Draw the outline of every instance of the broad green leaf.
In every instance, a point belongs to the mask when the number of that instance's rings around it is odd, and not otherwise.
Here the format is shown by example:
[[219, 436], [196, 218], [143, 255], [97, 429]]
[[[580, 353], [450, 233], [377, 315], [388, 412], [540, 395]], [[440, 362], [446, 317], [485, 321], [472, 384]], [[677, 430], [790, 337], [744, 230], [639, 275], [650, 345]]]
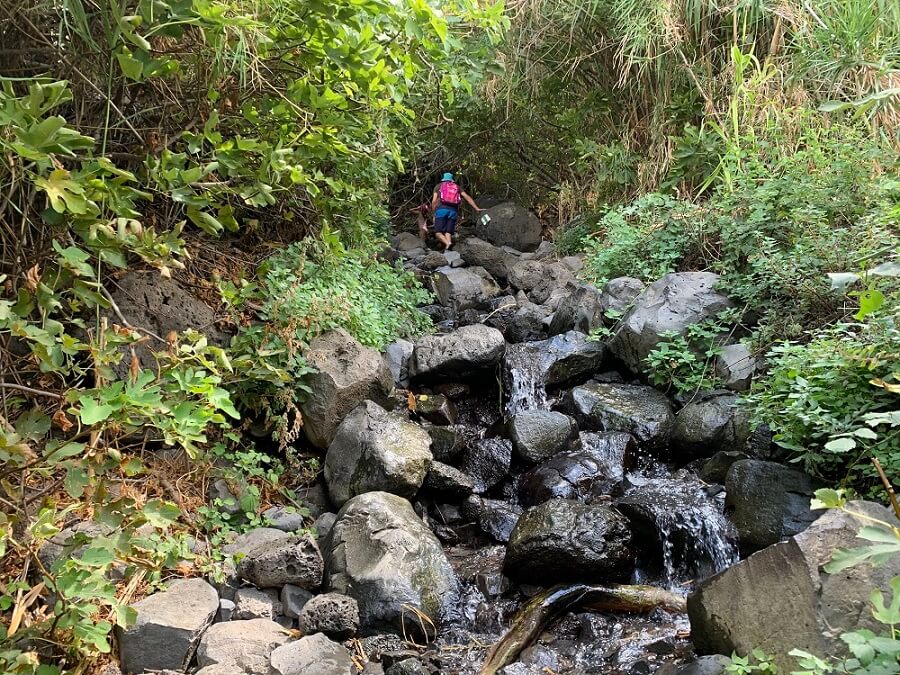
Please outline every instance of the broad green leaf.
[[105, 547], [90, 547], [80, 556], [80, 562], [85, 565], [91, 567], [104, 567], [112, 563], [116, 559], [113, 551]]
[[881, 308], [885, 300], [884, 294], [880, 291], [876, 289], [869, 289], [859, 294], [859, 299], [860, 307], [854, 318], [861, 322], [865, 317]]
[[815, 509], [830, 508], [837, 508], [843, 506], [846, 501], [843, 495], [843, 491], [836, 490], [828, 488], [823, 488], [815, 491], [815, 499], [812, 500], [811, 508]]
[[825, 449], [831, 452], [838, 453], [842, 453], [847, 452], [857, 447], [857, 443], [853, 438], [843, 437], [832, 440], [825, 444]]
[[89, 426], [93, 425], [108, 419], [114, 410], [113, 406], [106, 404], [101, 404], [90, 397], [79, 398], [80, 407], [79, 414], [82, 424]]
[[147, 502], [142, 510], [142, 514], [151, 525], [158, 528], [165, 528], [175, 523], [181, 514], [179, 507], [173, 503], [155, 499]]
[[39, 408], [32, 408], [19, 416], [15, 424], [15, 429], [21, 438], [31, 441], [35, 441], [45, 436], [50, 429], [51, 421], [49, 417]]
[[123, 52], [116, 52], [116, 57], [122, 71], [128, 78], [137, 81], [141, 81], [143, 73], [143, 64], [132, 56], [129, 50], [123, 48]]
[[885, 605], [885, 600], [884, 595], [880, 589], [873, 590], [870, 595], [870, 601], [874, 608], [872, 613], [875, 618], [882, 623], [889, 625], [893, 625], [900, 624], [900, 575], [891, 579], [890, 585], [892, 593], [892, 600], [890, 605]]
[[34, 184], [41, 189], [46, 192], [52, 209], [58, 213], [70, 212], [77, 215], [87, 214], [88, 202], [84, 196], [84, 187], [71, 179], [69, 172], [63, 169], [54, 169], [46, 179], [42, 177], [35, 179]]

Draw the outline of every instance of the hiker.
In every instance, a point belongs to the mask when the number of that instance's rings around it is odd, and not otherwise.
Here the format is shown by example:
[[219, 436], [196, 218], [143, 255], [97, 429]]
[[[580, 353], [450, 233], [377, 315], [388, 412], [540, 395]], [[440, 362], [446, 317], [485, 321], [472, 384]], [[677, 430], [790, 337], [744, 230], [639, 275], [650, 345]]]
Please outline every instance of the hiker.
[[445, 252], [451, 248], [453, 244], [452, 239], [458, 218], [458, 208], [463, 199], [477, 212], [485, 211], [477, 205], [474, 200], [455, 183], [453, 174], [448, 172], [443, 175], [440, 183], [435, 187], [431, 205], [434, 216], [434, 226], [436, 237], [444, 246]]
[[410, 210], [410, 213], [415, 213], [417, 216], [417, 221], [419, 236], [423, 243], [426, 241], [428, 228], [427, 218], [431, 210], [431, 205], [426, 202]]

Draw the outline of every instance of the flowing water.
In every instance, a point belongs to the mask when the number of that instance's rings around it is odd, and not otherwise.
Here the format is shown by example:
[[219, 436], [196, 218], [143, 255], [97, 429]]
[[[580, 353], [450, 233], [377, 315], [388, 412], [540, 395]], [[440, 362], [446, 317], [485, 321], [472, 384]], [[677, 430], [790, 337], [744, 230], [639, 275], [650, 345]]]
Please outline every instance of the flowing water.
[[523, 411], [530, 410], [547, 409], [548, 401], [544, 383], [547, 365], [537, 352], [522, 345], [513, 345], [508, 348], [505, 358], [506, 392], [508, 399], [505, 409], [506, 415], [511, 416]]

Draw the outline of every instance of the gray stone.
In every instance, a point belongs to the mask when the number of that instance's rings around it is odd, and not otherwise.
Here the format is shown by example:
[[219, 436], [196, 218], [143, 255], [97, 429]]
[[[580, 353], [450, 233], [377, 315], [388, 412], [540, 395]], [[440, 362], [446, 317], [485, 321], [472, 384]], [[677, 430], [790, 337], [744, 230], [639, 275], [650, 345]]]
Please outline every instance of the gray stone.
[[481, 324], [463, 327], [446, 335], [432, 335], [423, 337], [416, 343], [411, 363], [410, 376], [420, 379], [442, 376], [462, 377], [479, 371], [494, 368], [500, 361], [506, 347], [502, 332]]
[[131, 606], [138, 613], [135, 623], [126, 629], [117, 628], [117, 634], [120, 650], [120, 662], [122, 670], [127, 674], [164, 669], [185, 670], [190, 662], [202, 633], [212, 621], [219, 607], [218, 595], [213, 587], [200, 578], [174, 581], [166, 590], [152, 594]]
[[556, 305], [558, 306], [562, 299], [569, 293], [568, 289], [576, 280], [574, 275], [566, 266], [559, 263], [544, 264], [543, 274], [539, 283], [530, 289], [527, 294], [531, 301], [542, 305], [548, 302], [553, 295], [557, 297]]
[[506, 317], [506, 324], [504, 330], [504, 335], [508, 342], [513, 343], [529, 342], [541, 340], [547, 337], [547, 319], [549, 315], [548, 311], [539, 305], [529, 302], [518, 308], [511, 316]]
[[245, 556], [254, 549], [262, 545], [277, 540], [285, 539], [290, 535], [282, 530], [271, 527], [259, 527], [237, 536], [234, 541], [223, 547], [223, 552], [228, 555], [234, 556], [236, 560], [241, 557]]
[[746, 453], [739, 451], [721, 451], [714, 454], [709, 460], [704, 463], [700, 476], [701, 480], [707, 483], [724, 484], [727, 474], [731, 467], [735, 462], [751, 458]]
[[216, 617], [216, 621], [221, 622], [231, 621], [236, 606], [234, 601], [226, 598], [220, 598], [219, 603], [219, 608]]
[[509, 267], [508, 274], [509, 285], [515, 290], [527, 292], [538, 286], [544, 278], [546, 272], [547, 266], [538, 261], [532, 260], [517, 260]]
[[465, 427], [460, 425], [448, 426], [434, 426], [428, 425], [426, 428], [431, 438], [432, 442], [431, 448], [434, 459], [446, 463], [453, 463], [459, 456], [462, 452], [466, 443]]
[[424, 256], [419, 265], [423, 270], [431, 271], [450, 265], [449, 261], [444, 254], [436, 251], [430, 251]]
[[316, 633], [279, 647], [272, 652], [270, 661], [271, 667], [271, 675], [355, 675], [356, 669], [349, 653], [345, 647], [329, 639], [321, 633]]
[[457, 251], [451, 251], [445, 251], [444, 256], [448, 262], [451, 267], [458, 267], [463, 266], [465, 262]]
[[409, 382], [409, 363], [413, 350], [414, 346], [412, 342], [401, 339], [385, 347], [384, 356], [386, 362], [396, 385], [402, 387], [408, 386]]
[[672, 443], [688, 458], [709, 456], [714, 452], [720, 450], [740, 450], [744, 448], [750, 435], [750, 426], [749, 417], [745, 411], [738, 407], [738, 398], [732, 395], [712, 397], [688, 403], [677, 414], [672, 433]]
[[304, 421], [304, 432], [312, 444], [321, 449], [326, 449], [333, 439], [341, 420], [360, 403], [367, 399], [380, 403], [386, 403], [393, 389], [393, 378], [381, 355], [375, 350], [362, 345], [341, 328], [324, 334], [314, 339], [304, 354], [308, 364], [316, 371], [307, 376], [311, 392], [300, 406]]
[[549, 335], [555, 335], [574, 330], [587, 334], [603, 325], [603, 310], [601, 304], [601, 294], [594, 286], [570, 284], [566, 288], [567, 292], [558, 305], [549, 326]]
[[280, 587], [287, 583], [310, 589], [318, 587], [321, 583], [323, 574], [323, 560], [315, 540], [309, 535], [294, 535], [265, 543], [250, 550], [244, 558], [240, 560], [237, 571], [240, 577], [260, 588], [269, 588]]
[[300, 630], [307, 635], [320, 632], [331, 638], [342, 641], [354, 636], [359, 628], [360, 621], [358, 604], [354, 598], [337, 593], [327, 593], [312, 598], [306, 603], [300, 613], [299, 620]]
[[509, 440], [502, 438], [488, 438], [479, 440], [468, 445], [463, 454], [461, 470], [472, 479], [475, 493], [481, 494], [496, 485], [508, 475], [512, 457], [512, 444]]
[[331, 512], [327, 512], [320, 515], [313, 524], [313, 529], [315, 530], [317, 539], [321, 540], [327, 536], [336, 519], [336, 514]]
[[331, 510], [332, 506], [328, 497], [326, 487], [320, 482], [316, 482], [311, 485], [295, 488], [296, 497], [309, 512], [311, 518], [316, 518], [323, 513]]
[[417, 416], [435, 425], [444, 426], [454, 425], [457, 420], [457, 411], [456, 406], [453, 401], [441, 394], [430, 394], [428, 395], [420, 395], [415, 397], [415, 411]]
[[724, 386], [735, 391], [747, 391], [750, 387], [752, 378], [757, 368], [757, 360], [745, 344], [733, 344], [724, 346], [717, 358], [715, 368], [716, 374], [722, 381]]
[[438, 496], [450, 499], [462, 499], [471, 494], [476, 487], [471, 478], [461, 471], [449, 465], [434, 461], [431, 465], [422, 487]]
[[459, 254], [468, 265], [482, 267], [496, 279], [501, 280], [506, 279], [509, 266], [517, 262], [516, 257], [505, 251], [487, 242], [475, 237], [471, 237], [463, 241], [458, 248]]
[[669, 332], [684, 336], [689, 326], [708, 318], [712, 318], [732, 305], [727, 298], [714, 290], [719, 279], [718, 275], [707, 272], [685, 272], [668, 274], [652, 284], [636, 299], [632, 308], [623, 318], [617, 331], [609, 343], [611, 351], [625, 363], [633, 372], [640, 373], [644, 368], [644, 360], [663, 338], [663, 334]]
[[592, 382], [573, 389], [565, 395], [564, 405], [575, 417], [582, 428], [610, 431], [622, 431], [632, 434], [643, 448], [663, 448], [668, 444], [675, 421], [671, 406], [665, 395], [651, 387], [636, 385]]
[[273, 506], [262, 513], [263, 521], [267, 523], [271, 527], [287, 533], [291, 533], [304, 528], [305, 524], [304, 516], [293, 507], [287, 506]]
[[239, 588], [235, 594], [233, 619], [257, 619], [261, 618], [274, 620], [277, 615], [281, 613], [281, 605], [278, 599], [278, 594], [272, 590], [265, 591], [254, 588]]
[[421, 486], [432, 460], [430, 449], [431, 438], [425, 430], [397, 414], [389, 413], [374, 402], [366, 401], [355, 408], [341, 423], [325, 457], [324, 476], [332, 500], [338, 507], [356, 495], [374, 491], [387, 491], [410, 499]]
[[209, 486], [207, 492], [207, 498], [209, 503], [219, 510], [232, 516], [236, 516], [242, 514], [241, 499], [241, 493], [246, 490], [247, 486], [246, 481], [241, 481], [242, 484], [238, 484], [230, 483], [224, 479], [220, 478], [212, 482]]
[[403, 252], [418, 249], [422, 247], [422, 240], [418, 237], [411, 233], [406, 232], [402, 232], [392, 237], [392, 244], [397, 250]]
[[723, 675], [727, 666], [731, 663], [731, 659], [723, 655], [709, 655], [707, 656], [702, 656], [686, 664], [675, 664], [671, 663], [665, 665], [657, 671], [657, 675]]
[[385, 675], [431, 675], [431, 671], [425, 667], [419, 659], [414, 657], [410, 657], [397, 662], [393, 664], [385, 670]]
[[444, 267], [435, 271], [433, 278], [435, 294], [440, 304], [458, 311], [477, 308], [483, 306], [493, 297], [497, 296], [500, 291], [499, 287], [483, 268], [474, 267], [464, 268]]
[[490, 219], [485, 225], [479, 218], [476, 228], [477, 236], [497, 246], [510, 246], [522, 252], [535, 251], [541, 243], [541, 223], [534, 214], [522, 207], [510, 202], [504, 202], [488, 209], [488, 215]]
[[413, 265], [420, 261], [425, 257], [427, 253], [426, 249], [422, 247], [420, 241], [420, 246], [416, 248], [407, 250], [402, 252], [402, 256], [408, 260], [412, 261]]
[[280, 598], [283, 613], [287, 616], [294, 619], [298, 619], [303, 607], [313, 596], [311, 592], [307, 590], [291, 584], [286, 584], [281, 588]]
[[624, 581], [632, 571], [634, 557], [631, 548], [631, 532], [626, 518], [608, 507], [584, 505], [571, 500], [553, 499], [539, 506], [526, 509], [510, 536], [503, 570], [507, 575], [520, 581], [540, 584], [545, 586], [554, 581], [570, 580], [589, 581]]
[[327, 588], [354, 597], [359, 605], [361, 626], [369, 630], [383, 628], [399, 632], [405, 623], [407, 631], [420, 622], [408, 608], [413, 607], [425, 614], [438, 626], [452, 617], [459, 598], [458, 580], [436, 537], [416, 514], [409, 502], [400, 497], [382, 492], [372, 492], [352, 498], [342, 507], [329, 537], [324, 544], [328, 573]]
[[90, 521], [82, 521], [62, 530], [46, 541], [39, 550], [38, 557], [44, 567], [48, 570], [52, 570], [59, 561], [74, 557], [80, 557], [87, 548], [93, 538], [110, 534], [112, 531], [110, 527], [102, 524]]
[[605, 316], [608, 311], [611, 315], [621, 315], [628, 311], [646, 288], [645, 284], [639, 279], [630, 277], [618, 277], [607, 282], [601, 292], [599, 309]]
[[541, 410], [531, 410], [518, 413], [511, 418], [508, 425], [509, 434], [516, 454], [521, 460], [533, 463], [539, 463], [569, 448], [577, 437], [578, 431], [575, 421], [563, 413]]
[[506, 543], [523, 512], [522, 508], [505, 501], [484, 498], [473, 495], [466, 500], [463, 505], [463, 512], [465, 516], [476, 523], [480, 530], [500, 543]]
[[[842, 511], [832, 510], [824, 514], [803, 532], [754, 554], [736, 565], [704, 582], [688, 599], [692, 640], [700, 653], [748, 653], [756, 647], [774, 656], [781, 672], [792, 672], [799, 664], [788, 654], [793, 648], [802, 649], [820, 657], [847, 655], [847, 646], [839, 639], [842, 633], [858, 629], [883, 630], [872, 615], [869, 597], [873, 589], [880, 589], [887, 597], [891, 578], [900, 575], [900, 557], [894, 556], [877, 568], [866, 562], [829, 575], [823, 568], [837, 550], [857, 547], [862, 543], [856, 537], [860, 528], [871, 523]], [[896, 520], [889, 508], [869, 502], [850, 502], [847, 510], [896, 525]]]
[[554, 498], [585, 500], [610, 493], [623, 480], [625, 468], [631, 465], [638, 451], [637, 445], [631, 435], [623, 432], [611, 432], [600, 434], [581, 432], [581, 448], [560, 453], [536, 467], [523, 476], [519, 490], [520, 502], [526, 505], [537, 505]]
[[751, 459], [735, 462], [728, 471], [725, 482], [726, 492], [726, 513], [737, 528], [742, 551], [752, 551], [761, 549], [804, 530], [822, 513], [810, 510], [810, 501], [816, 489], [821, 486], [808, 475], [800, 471], [773, 462]]
[[234, 664], [213, 664], [195, 671], [194, 675], [247, 675], [248, 671]]
[[268, 675], [269, 657], [275, 648], [288, 642], [290, 635], [283, 627], [273, 621], [266, 619], [253, 619], [214, 624], [206, 630], [197, 649], [197, 663], [200, 669], [216, 664], [241, 668], [247, 675]]

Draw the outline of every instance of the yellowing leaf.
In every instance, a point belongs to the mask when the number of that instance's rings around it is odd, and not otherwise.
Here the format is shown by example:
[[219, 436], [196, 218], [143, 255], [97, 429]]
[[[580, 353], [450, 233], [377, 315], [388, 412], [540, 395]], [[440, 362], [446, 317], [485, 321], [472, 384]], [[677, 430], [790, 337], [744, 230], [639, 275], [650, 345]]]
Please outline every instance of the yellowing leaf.
[[80, 215], [87, 213], [88, 202], [84, 196], [84, 189], [81, 185], [70, 178], [70, 173], [63, 169], [54, 169], [47, 178], [39, 178], [35, 180], [35, 185], [46, 192], [52, 209], [58, 213], [69, 212]]

